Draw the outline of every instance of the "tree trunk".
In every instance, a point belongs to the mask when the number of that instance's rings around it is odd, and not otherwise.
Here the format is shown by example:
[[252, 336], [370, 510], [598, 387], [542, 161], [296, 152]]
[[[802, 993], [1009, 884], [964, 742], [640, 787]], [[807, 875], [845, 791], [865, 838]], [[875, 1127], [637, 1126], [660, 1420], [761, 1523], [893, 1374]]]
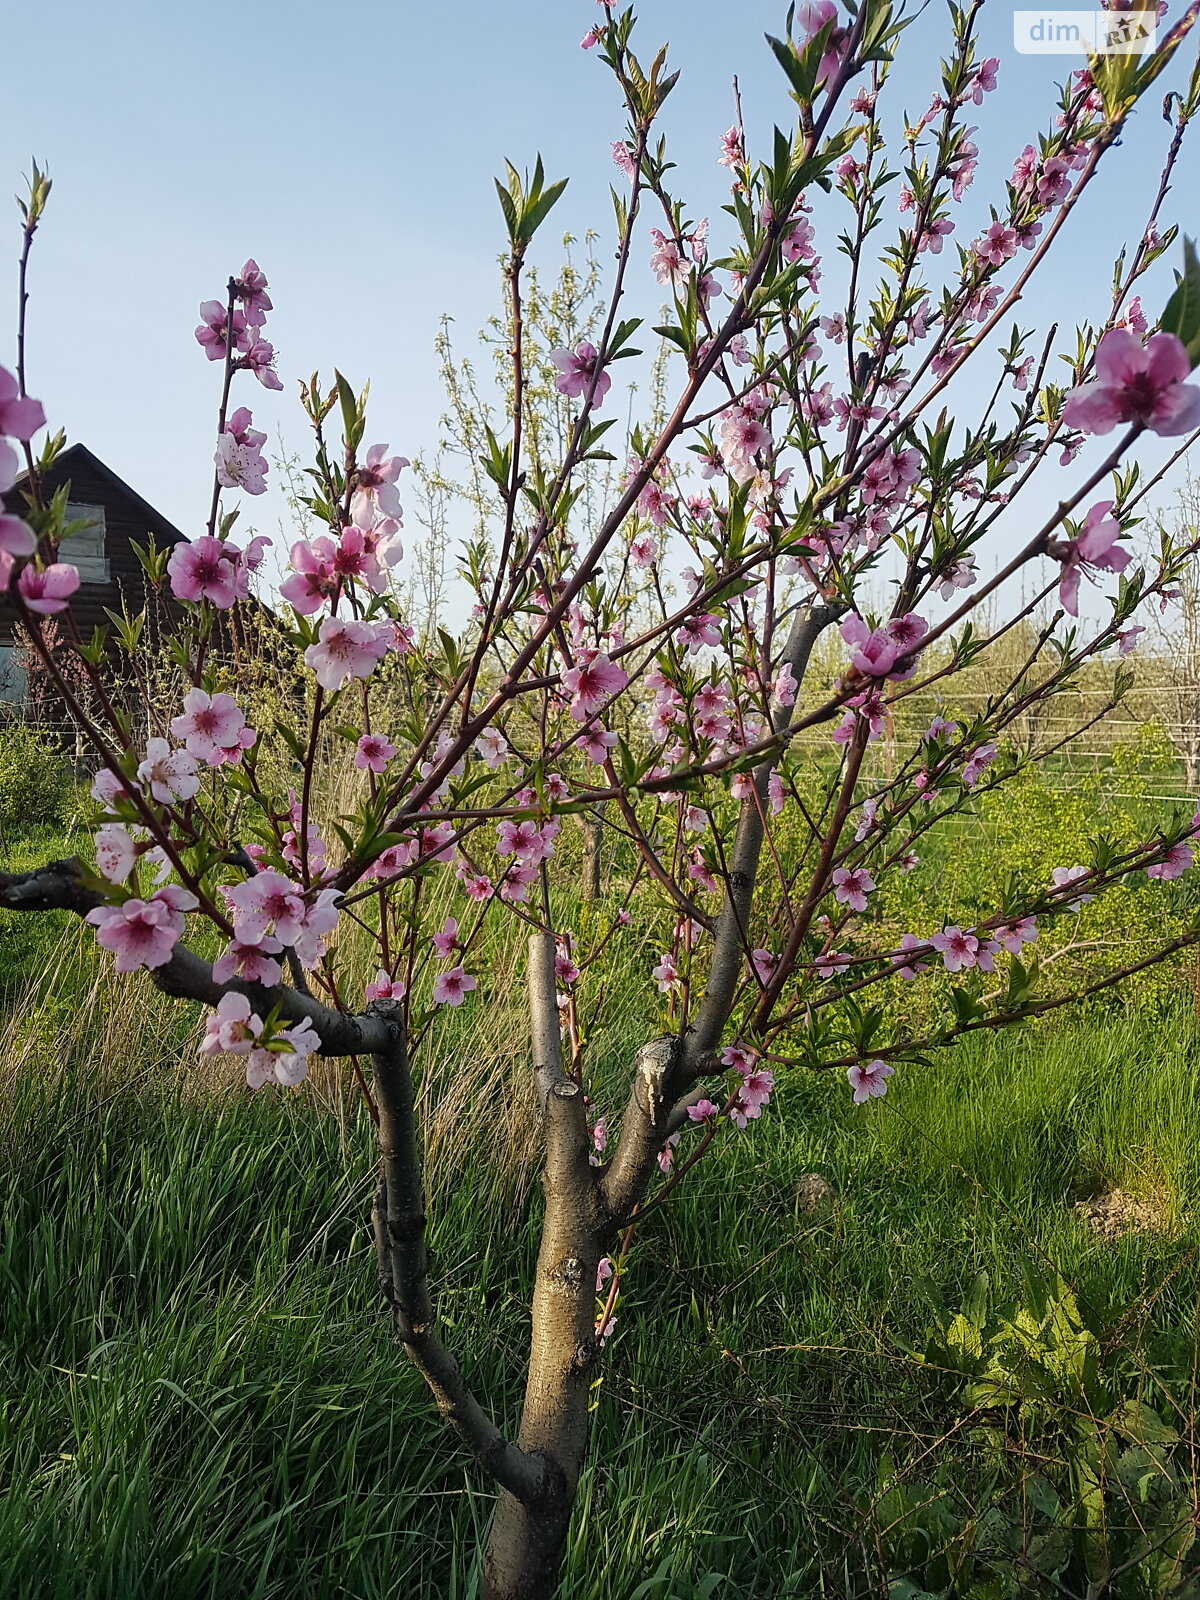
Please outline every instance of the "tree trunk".
[[559, 1569], [575, 1495], [587, 1448], [591, 1373], [598, 1351], [594, 1328], [597, 1271], [602, 1252], [602, 1222], [590, 1165], [584, 1098], [577, 1084], [557, 1084], [547, 1100], [545, 1113], [547, 1144], [545, 1178], [546, 1209], [533, 1298], [531, 1352], [519, 1439], [520, 1449], [544, 1464], [542, 1487], [537, 1495], [518, 1496], [504, 1490], [499, 1497], [485, 1558], [484, 1600], [549, 1600], [557, 1591]]
[[581, 813], [583, 836], [582, 893], [585, 902], [594, 902], [600, 898], [602, 884], [601, 855], [605, 803], [601, 803], [593, 811]]

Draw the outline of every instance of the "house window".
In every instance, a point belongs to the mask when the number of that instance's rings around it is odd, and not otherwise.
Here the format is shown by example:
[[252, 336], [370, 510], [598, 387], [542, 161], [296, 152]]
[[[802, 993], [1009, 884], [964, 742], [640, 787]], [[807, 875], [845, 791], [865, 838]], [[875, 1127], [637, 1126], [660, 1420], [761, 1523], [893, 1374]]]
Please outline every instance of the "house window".
[[111, 577], [106, 552], [104, 507], [71, 503], [66, 507], [66, 523], [85, 523], [86, 525], [61, 540], [58, 559], [76, 566], [82, 583], [107, 583]]
[[0, 647], [0, 703], [23, 705], [26, 697], [26, 675], [14, 645], [3, 643]]

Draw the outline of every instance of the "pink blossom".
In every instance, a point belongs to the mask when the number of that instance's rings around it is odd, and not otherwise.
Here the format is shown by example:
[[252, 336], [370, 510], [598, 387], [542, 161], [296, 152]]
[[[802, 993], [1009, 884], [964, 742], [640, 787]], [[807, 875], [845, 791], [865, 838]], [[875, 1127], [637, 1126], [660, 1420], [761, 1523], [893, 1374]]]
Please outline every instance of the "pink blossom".
[[659, 555], [659, 545], [652, 535], [643, 533], [634, 538], [630, 546], [630, 564], [636, 569], [644, 570], [653, 566]]
[[372, 865], [370, 876], [383, 881], [392, 879], [405, 869], [414, 864], [417, 859], [419, 847], [416, 840], [408, 840], [403, 843], [391, 846], [377, 857]]
[[55, 562], [39, 570], [30, 563], [22, 568], [17, 581], [17, 587], [23, 603], [31, 612], [47, 615], [63, 611], [67, 608], [69, 597], [79, 588], [80, 580], [77, 569], [71, 564]]
[[848, 906], [851, 910], [862, 913], [867, 909], [867, 896], [875, 890], [877, 886], [865, 867], [849, 868], [842, 867], [834, 870], [832, 877], [835, 901]]
[[678, 289], [684, 286], [689, 268], [679, 244], [673, 239], [669, 239], [659, 230], [653, 227], [649, 230], [654, 246], [650, 260], [650, 266], [660, 284], [670, 284]]
[[141, 967], [157, 968], [170, 960], [175, 946], [184, 931], [184, 913], [198, 904], [194, 896], [181, 888], [170, 886], [155, 892], [148, 900], [132, 898], [117, 906], [100, 906], [87, 913], [84, 920], [95, 926], [98, 943], [115, 954], [115, 970], [125, 974]]
[[778, 956], [766, 948], [756, 948], [751, 951], [750, 964], [753, 973], [760, 986], [766, 986], [769, 982], [779, 960]]
[[271, 1048], [254, 1048], [249, 1055], [246, 1076], [249, 1087], [257, 1089], [272, 1078], [284, 1086], [295, 1086], [306, 1078], [308, 1071], [308, 1056], [321, 1048], [321, 1041], [311, 1023], [306, 1019], [300, 1023], [276, 1033], [271, 1042]]
[[[209, 361], [223, 359], [227, 352], [230, 327], [226, 305], [216, 300], [209, 300], [200, 304], [201, 325], [195, 329], [196, 340], [200, 343]], [[232, 319], [232, 334], [235, 348], [242, 350], [247, 347], [248, 327], [245, 314], [235, 307]]]
[[657, 528], [661, 528], [667, 524], [675, 510], [677, 497], [652, 480], [645, 485], [640, 494], [637, 505], [638, 514], [650, 522]]
[[831, 29], [818, 69], [818, 86], [835, 75], [850, 45], [847, 30], [837, 28], [837, 7], [833, 0], [802, 0], [796, 9], [796, 26], [803, 44], [811, 41], [827, 27]]
[[790, 663], [785, 663], [778, 673], [773, 686], [772, 693], [776, 704], [782, 707], [789, 707], [795, 704], [797, 688]]
[[506, 819], [497, 824], [497, 854], [502, 857], [514, 855], [520, 863], [536, 866], [552, 854], [554, 833], [550, 833], [531, 819], [515, 822]]
[[477, 980], [474, 976], [467, 974], [462, 966], [457, 966], [438, 975], [434, 983], [432, 998], [434, 1004], [460, 1005], [467, 994], [477, 988]]
[[162, 738], [152, 738], [147, 742], [146, 756], [137, 769], [138, 782], [148, 785], [154, 799], [165, 805], [194, 798], [200, 786], [195, 758], [183, 749], [171, 749], [167, 740]]
[[382, 773], [397, 753], [397, 747], [379, 733], [366, 733], [361, 736], [357, 742], [354, 764], [359, 770], [368, 770], [377, 774]]
[[940, 597], [944, 600], [951, 600], [955, 592], [973, 586], [978, 577], [975, 556], [968, 554], [953, 561], [942, 571], [937, 586]]
[[720, 619], [713, 614], [700, 613], [685, 618], [676, 634], [676, 642], [687, 649], [688, 654], [694, 654], [706, 646], [715, 648], [721, 643]]
[[196, 602], [207, 600], [218, 609], [228, 609], [249, 592], [239, 576], [237, 549], [207, 535], [190, 542], [182, 541], [172, 551], [167, 568], [173, 594], [177, 600]]
[[738, 1100], [748, 1106], [764, 1107], [769, 1101], [774, 1087], [773, 1073], [766, 1069], [755, 1069], [743, 1075], [743, 1082], [738, 1094]]
[[[1063, 888], [1089, 875], [1089, 869], [1081, 865], [1069, 868], [1058, 867], [1052, 870], [1052, 880], [1055, 888]], [[1094, 895], [1082, 894], [1065, 905], [1065, 909], [1071, 912], [1078, 912], [1083, 905], [1095, 899]]]
[[611, 147], [613, 160], [623, 174], [628, 178], [632, 179], [636, 170], [636, 165], [633, 155], [624, 141], [615, 141]]
[[936, 218], [929, 223], [917, 242], [917, 254], [928, 252], [935, 254], [941, 254], [944, 238], [954, 231], [955, 225], [949, 218]]
[[238, 763], [244, 750], [254, 746], [257, 733], [246, 725], [244, 715], [232, 696], [220, 692], [212, 696], [194, 687], [184, 697], [184, 714], [171, 719], [170, 729], [175, 738], [183, 741], [189, 754], [213, 767]]
[[338, 691], [352, 678], [366, 679], [389, 649], [389, 626], [329, 616], [322, 619], [317, 642], [307, 647], [304, 661], [313, 671], [319, 685], [328, 692]]
[[851, 613], [839, 626], [844, 641], [851, 647], [851, 665], [866, 675], [880, 677], [889, 675], [904, 652], [900, 643], [887, 628], [871, 630], [860, 616]]
[[995, 930], [994, 937], [1004, 949], [1013, 955], [1019, 955], [1024, 944], [1036, 940], [1039, 932], [1035, 917], [1027, 916], [1002, 925]]
[[[11, 572], [12, 557], [22, 558], [31, 556], [35, 551], [37, 542], [32, 529], [19, 518], [0, 511], [0, 554], [9, 557], [2, 587], [7, 588], [8, 576]], [[10, 486], [4, 483], [3, 454], [9, 447], [0, 440], [0, 494]]]
[[551, 354], [551, 361], [560, 370], [554, 384], [558, 392], [570, 398], [583, 398], [595, 379], [592, 390], [593, 402], [597, 405], [602, 402], [611, 385], [610, 374], [597, 368], [598, 353], [590, 342], [582, 341], [574, 352], [564, 349], [556, 349]]
[[723, 1066], [732, 1068], [744, 1075], [754, 1071], [758, 1057], [756, 1051], [742, 1044], [723, 1047], [720, 1060]]
[[928, 964], [911, 956], [912, 951], [928, 949], [929, 941], [922, 940], [910, 933], [905, 933], [901, 939], [899, 949], [893, 953], [890, 958], [898, 976], [905, 981], [913, 981], [919, 974], [928, 970]]
[[263, 457], [238, 443], [228, 431], [218, 436], [218, 443], [214, 458], [216, 464], [218, 482], [225, 488], [239, 487], [251, 495], [263, 494], [266, 489], [265, 474], [268, 470], [268, 465]]
[[333, 931], [339, 919], [338, 903], [341, 898], [337, 890], [327, 888], [320, 890], [305, 908], [297, 934], [292, 942], [296, 955], [304, 967], [310, 969], [316, 966], [327, 947], [326, 935]]
[[118, 824], [107, 824], [99, 829], [94, 836], [97, 868], [105, 878], [114, 883], [124, 883], [137, 860], [137, 846], [125, 827]]
[[954, 973], [976, 966], [980, 943], [978, 938], [951, 924], [940, 933], [933, 936], [929, 943], [942, 954], [945, 967], [948, 972]]
[[1190, 372], [1190, 361], [1181, 340], [1173, 333], [1156, 333], [1144, 345], [1128, 328], [1108, 330], [1097, 346], [1095, 358], [1097, 381], [1076, 388], [1067, 396], [1062, 415], [1063, 425], [1089, 433], [1106, 434], [1119, 422], [1144, 425], [1163, 436], [1180, 436], [1200, 426], [1200, 390], [1183, 382]]
[[745, 156], [741, 131], [737, 126], [733, 126], [721, 136], [721, 152], [717, 163], [727, 168], [732, 169], [745, 163]]
[[251, 372], [263, 386], [269, 390], [282, 390], [283, 385], [273, 366], [275, 354], [272, 344], [268, 341], [251, 333], [242, 347], [243, 351], [239, 365]]
[[120, 778], [106, 768], [102, 768], [96, 773], [90, 788], [91, 798], [110, 811], [118, 799], [128, 798], [128, 791]]
[[259, 945], [273, 927], [275, 937], [284, 945], [293, 945], [303, 927], [306, 911], [302, 889], [274, 869], [258, 873], [242, 882], [224, 890], [224, 896], [232, 909], [235, 935], [238, 942], [244, 945]]
[[432, 944], [437, 954], [444, 959], [450, 958], [458, 947], [458, 936], [459, 926], [455, 918], [448, 916], [439, 932], [435, 933], [432, 937]]
[[[369, 527], [354, 526], [344, 529], [340, 538], [337, 564], [340, 571], [347, 571], [352, 555], [352, 545], [357, 547], [353, 553], [357, 576], [376, 594], [385, 593], [388, 587], [390, 569], [400, 561], [403, 555], [403, 545], [398, 535], [400, 525], [394, 518], [382, 518]], [[411, 628], [406, 628], [407, 635], [411, 638]]]
[[310, 542], [298, 541], [291, 547], [290, 558], [292, 573], [280, 586], [280, 593], [300, 615], [308, 615], [317, 611], [338, 590], [339, 578], [337, 567], [338, 548], [329, 537], [319, 536]]
[[1129, 564], [1131, 557], [1129, 550], [1117, 542], [1121, 532], [1120, 524], [1109, 516], [1114, 502], [1105, 501], [1095, 504], [1088, 512], [1084, 528], [1075, 539], [1067, 543], [1059, 589], [1060, 603], [1071, 616], [1078, 616], [1078, 593], [1081, 574], [1084, 570], [1120, 572]]
[[573, 696], [569, 710], [571, 717], [580, 722], [586, 721], [626, 687], [628, 680], [627, 674], [604, 654], [587, 650], [578, 653], [579, 665], [562, 672], [562, 682]]
[[226, 983], [236, 978], [247, 983], [260, 983], [267, 987], [275, 987], [281, 980], [282, 972], [279, 963], [272, 958], [282, 952], [284, 945], [277, 939], [266, 936], [256, 943], [247, 944], [235, 939], [229, 942], [222, 953], [213, 964], [213, 979], [219, 983]]
[[618, 737], [615, 733], [592, 727], [581, 733], [576, 742], [590, 761], [602, 765], [618, 742]]
[[854, 1092], [853, 1099], [855, 1104], [863, 1104], [870, 1098], [880, 1098], [887, 1094], [887, 1080], [894, 1072], [893, 1066], [886, 1061], [877, 1059], [862, 1065], [851, 1066], [847, 1071], [847, 1078]]
[[673, 956], [669, 953], [664, 953], [660, 958], [658, 963], [652, 970], [651, 975], [655, 980], [661, 993], [669, 993], [679, 983], [679, 973]]
[[266, 291], [268, 281], [253, 259], [248, 259], [235, 283], [235, 292], [244, 309], [246, 323], [252, 327], [261, 327], [265, 321], [265, 314], [273, 308], [273, 304]]
[[1122, 656], [1126, 656], [1136, 649], [1138, 637], [1146, 630], [1144, 626], [1137, 625], [1117, 633], [1118, 652]]
[[397, 1000], [402, 999], [407, 991], [407, 984], [401, 977], [391, 978], [385, 969], [379, 969], [374, 982], [366, 984], [365, 995], [367, 1001], [392, 999]]
[[492, 770], [497, 770], [512, 753], [506, 739], [499, 729], [491, 727], [484, 730], [476, 742], [475, 748], [486, 766]]
[[771, 434], [759, 418], [746, 404], [733, 406], [723, 414], [721, 421], [719, 448], [726, 471], [740, 484], [748, 483], [756, 471], [755, 457], [771, 448], [773, 443]]
[[1170, 881], [1178, 878], [1193, 865], [1194, 846], [1187, 842], [1179, 842], [1172, 846], [1167, 852], [1162, 861], [1146, 868], [1147, 878], [1165, 881]]
[[780, 243], [781, 253], [784, 260], [790, 263], [803, 258], [812, 258], [816, 253], [814, 247], [814, 233], [811, 225], [806, 218], [801, 217], [793, 222], [787, 233], [782, 236]]
[[39, 401], [21, 395], [16, 377], [5, 368], [0, 367], [0, 434], [26, 443], [45, 423], [45, 415], [43, 407]]
[[402, 508], [396, 483], [401, 471], [411, 464], [406, 457], [387, 455], [388, 445], [376, 444], [369, 448], [364, 462], [358, 467], [355, 492], [352, 501], [352, 519], [360, 526], [369, 525], [380, 516], [392, 519], [399, 523], [402, 518]]
[[1001, 221], [995, 221], [987, 228], [981, 238], [976, 240], [972, 248], [982, 262], [998, 267], [1015, 255], [1018, 245], [1018, 237], [1015, 229]]
[[250, 1000], [242, 993], [232, 992], [222, 996], [215, 1011], [207, 1017], [204, 1037], [199, 1048], [201, 1055], [212, 1056], [222, 1053], [248, 1055], [263, 1032], [263, 1024], [260, 1017], [252, 1011]]
[[976, 105], [982, 104], [984, 94], [994, 91], [997, 85], [997, 76], [1000, 64], [999, 58], [988, 58], [979, 65], [968, 87], [970, 97]]
[[717, 1118], [720, 1112], [720, 1107], [705, 1097], [689, 1107], [687, 1113], [690, 1120], [697, 1123], [713, 1121]]
[[964, 765], [962, 772], [962, 781], [968, 787], [973, 787], [991, 762], [995, 759], [998, 753], [996, 745], [992, 743], [986, 743], [976, 748]]
[[814, 968], [817, 978], [823, 982], [832, 980], [853, 963], [853, 956], [846, 952], [827, 950], [817, 957], [814, 963]]

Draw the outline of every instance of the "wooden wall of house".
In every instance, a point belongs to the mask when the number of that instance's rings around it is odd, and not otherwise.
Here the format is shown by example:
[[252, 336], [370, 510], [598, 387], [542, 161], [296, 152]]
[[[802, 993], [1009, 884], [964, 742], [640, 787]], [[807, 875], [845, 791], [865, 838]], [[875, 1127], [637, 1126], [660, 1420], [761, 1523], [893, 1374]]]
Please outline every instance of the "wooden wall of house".
[[[76, 446], [64, 452], [47, 476], [47, 488], [52, 494], [63, 482], [70, 481], [70, 502], [105, 508], [105, 553], [109, 569], [109, 582], [83, 581], [72, 603], [72, 613], [82, 638], [89, 637], [94, 626], [108, 624], [105, 607], [120, 612], [124, 595], [131, 611], [141, 610], [146, 594], [145, 575], [131, 543], [145, 544], [152, 535], [160, 548], [175, 545], [183, 535], [135, 494], [129, 494], [84, 447]], [[6, 595], [0, 594], [0, 645], [11, 640], [13, 609]], [[5, 509], [20, 516], [26, 504], [19, 486], [4, 497]]]

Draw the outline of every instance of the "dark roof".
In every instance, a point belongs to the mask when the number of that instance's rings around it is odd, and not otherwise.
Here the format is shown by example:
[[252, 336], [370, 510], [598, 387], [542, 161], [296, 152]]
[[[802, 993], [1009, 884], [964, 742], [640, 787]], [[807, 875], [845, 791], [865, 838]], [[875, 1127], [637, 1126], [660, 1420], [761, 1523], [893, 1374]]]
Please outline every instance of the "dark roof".
[[[45, 475], [48, 486], [53, 491], [65, 479], [73, 479], [80, 467], [97, 475], [130, 503], [131, 507], [141, 514], [159, 542], [172, 545], [185, 540], [187, 536], [125, 482], [121, 477], [82, 443], [75, 443], [58, 454]], [[6, 503], [15, 497], [27, 475], [22, 472], [12, 492], [5, 497]], [[15, 503], [10, 509], [19, 509]]]

